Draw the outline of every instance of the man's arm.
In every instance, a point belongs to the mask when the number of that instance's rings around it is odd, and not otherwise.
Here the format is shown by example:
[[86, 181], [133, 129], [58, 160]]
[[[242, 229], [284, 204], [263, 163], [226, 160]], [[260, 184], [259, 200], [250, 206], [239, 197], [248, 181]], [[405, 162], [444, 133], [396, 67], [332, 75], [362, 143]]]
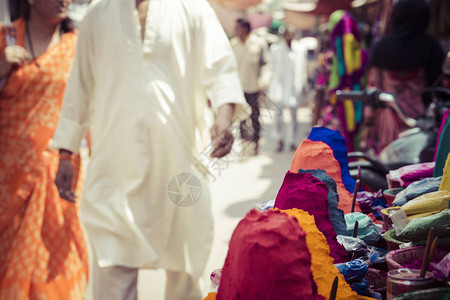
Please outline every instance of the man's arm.
[[200, 64], [200, 76], [203, 87], [207, 91], [208, 97], [211, 101], [212, 107], [216, 112], [217, 117], [211, 131], [214, 146], [214, 150], [211, 154], [212, 157], [222, 157], [228, 154], [231, 150], [234, 138], [231, 132], [231, 128], [232, 122], [246, 117], [245, 109], [247, 105], [243, 93], [237, 70], [237, 66], [235, 56], [229, 41], [214, 12], [206, 1], [198, 23], [197, 32], [198, 57]]
[[234, 140], [233, 134], [231, 132], [231, 127], [233, 120], [235, 105], [234, 103], [227, 103], [219, 107], [215, 121], [211, 131], [211, 135], [214, 147], [211, 157], [215, 157], [220, 158], [228, 154], [231, 150]]
[[60, 196], [65, 199], [71, 201], [75, 201], [75, 194], [71, 190], [71, 186], [73, 175], [73, 168], [71, 160], [72, 153], [77, 153], [82, 139], [86, 136], [90, 122], [89, 114], [90, 104], [90, 100], [94, 83], [94, 78], [92, 68], [92, 42], [90, 38], [90, 29], [85, 20], [81, 25], [78, 38], [76, 52], [70, 76], [66, 87], [62, 109], [56, 130], [55, 131], [51, 147], [59, 149], [60, 159], [58, 170], [55, 180]]

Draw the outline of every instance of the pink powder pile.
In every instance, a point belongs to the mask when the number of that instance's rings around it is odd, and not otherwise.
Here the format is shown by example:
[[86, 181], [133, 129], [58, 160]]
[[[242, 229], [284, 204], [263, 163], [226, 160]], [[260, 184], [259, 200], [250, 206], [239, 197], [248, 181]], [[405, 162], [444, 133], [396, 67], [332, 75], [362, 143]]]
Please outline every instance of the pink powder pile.
[[253, 209], [240, 222], [232, 235], [227, 256], [222, 272], [222, 276], [216, 300], [240, 299], [245, 300], [272, 300], [325, 299], [317, 293], [317, 287], [313, 279], [311, 268], [311, 257], [305, 239], [306, 235], [299, 225], [296, 219], [278, 211], [259, 212]]
[[282, 185], [277, 195], [274, 207], [282, 210], [286, 210], [296, 208], [307, 212], [315, 218], [317, 228], [321, 231], [326, 238], [330, 251], [330, 256], [334, 258], [334, 263], [338, 263], [347, 262], [349, 259], [344, 247], [337, 241], [337, 236], [329, 215], [328, 189], [327, 185], [319, 180], [310, 173], [293, 173], [288, 171], [285, 177]]

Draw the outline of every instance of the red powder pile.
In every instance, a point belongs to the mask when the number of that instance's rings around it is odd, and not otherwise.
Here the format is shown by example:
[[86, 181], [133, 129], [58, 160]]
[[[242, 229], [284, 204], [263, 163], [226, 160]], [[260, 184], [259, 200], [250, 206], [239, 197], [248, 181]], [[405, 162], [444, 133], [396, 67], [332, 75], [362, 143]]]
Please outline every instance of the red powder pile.
[[[336, 182], [339, 199], [338, 208], [344, 211], [345, 214], [350, 213], [352, 204], [352, 194], [346, 190], [345, 186], [342, 180], [341, 169], [339, 163], [335, 158], [332, 149], [325, 143], [318, 141], [312, 141], [307, 139], [302, 141], [302, 142], [296, 151], [290, 169], [291, 172], [297, 173], [299, 169], [321, 169], [326, 171], [327, 175], [331, 177]], [[360, 211], [358, 203], [356, 202], [355, 211]]]
[[319, 180], [310, 173], [295, 173], [287, 172], [282, 185], [277, 195], [274, 207], [282, 210], [286, 210], [296, 208], [305, 211], [314, 216], [317, 227], [324, 235], [330, 248], [330, 254], [334, 259], [334, 263], [338, 263], [347, 262], [349, 259], [344, 247], [337, 242], [337, 236], [329, 216], [328, 188], [327, 185]]
[[227, 256], [222, 272], [222, 276], [216, 300], [223, 300], [239, 299], [246, 300], [274, 300], [325, 299], [317, 293], [317, 287], [313, 279], [311, 268], [311, 257], [305, 239], [306, 235], [299, 225], [296, 219], [278, 211], [259, 212], [253, 209], [240, 222], [232, 235]]

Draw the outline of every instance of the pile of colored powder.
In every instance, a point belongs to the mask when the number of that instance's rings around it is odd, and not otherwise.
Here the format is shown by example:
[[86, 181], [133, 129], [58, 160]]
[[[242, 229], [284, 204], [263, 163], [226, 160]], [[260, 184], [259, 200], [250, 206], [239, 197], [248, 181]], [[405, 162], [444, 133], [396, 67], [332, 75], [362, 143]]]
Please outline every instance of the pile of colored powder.
[[[339, 162], [334, 157], [333, 152], [329, 146], [322, 142], [307, 140], [303, 140], [299, 147], [297, 149], [292, 162], [290, 170], [292, 172], [296, 172], [300, 169], [322, 169], [326, 171], [327, 175], [331, 177], [336, 182], [338, 195], [339, 195], [339, 202], [338, 207], [345, 212], [344, 214], [351, 212], [352, 200], [352, 194], [346, 190], [342, 180]], [[358, 204], [356, 202], [355, 211], [360, 211]]]
[[444, 169], [443, 170], [443, 175], [439, 189], [439, 191], [449, 191], [450, 193], [450, 153], [449, 153], [446, 160]]
[[323, 142], [329, 146], [332, 150], [335, 158], [339, 163], [341, 170], [341, 177], [346, 188], [350, 193], [353, 193], [355, 188], [355, 180], [351, 176], [349, 171], [348, 160], [348, 153], [345, 139], [338, 130], [333, 130], [328, 128], [322, 127], [313, 127], [308, 137], [309, 140], [315, 141], [319, 141]]
[[328, 189], [325, 183], [322, 182], [309, 173], [295, 173], [287, 172], [281, 187], [276, 198], [274, 207], [282, 210], [296, 208], [306, 211], [315, 217], [318, 229], [324, 234], [331, 251], [331, 256], [335, 259], [335, 263], [348, 262], [348, 257], [344, 247], [337, 242], [336, 234], [329, 216], [328, 208], [329, 204], [328, 199]]
[[319, 294], [327, 298], [329, 297], [333, 281], [336, 276], [339, 277], [337, 293], [336, 299], [357, 300], [358, 296], [351, 288], [337, 268], [334, 266], [333, 261], [329, 254], [329, 249], [327, 245], [325, 236], [320, 231], [317, 227], [313, 216], [302, 210], [294, 209], [281, 211], [296, 218], [300, 225], [306, 233], [306, 240], [311, 256], [311, 266], [314, 279], [317, 285]]
[[221, 280], [217, 295], [218, 300], [242, 299], [251, 300], [264, 299], [273, 300], [324, 299], [318, 293], [311, 271], [311, 258], [305, 239], [306, 235], [299, 225], [296, 219], [278, 211], [259, 212], [253, 209], [240, 221], [233, 234], [229, 245], [229, 249], [222, 272]]
[[333, 225], [335, 231], [337, 235], [346, 235], [346, 225], [343, 211], [338, 208], [339, 197], [337, 193], [337, 187], [335, 182], [332, 178], [328, 176], [324, 170], [317, 169], [313, 170], [306, 170], [300, 169], [297, 173], [310, 173], [319, 180], [327, 185], [328, 189], [328, 198], [329, 204], [328, 208], [330, 219]]
[[212, 292], [211, 292], [202, 300], [216, 300], [217, 294], [218, 293]]

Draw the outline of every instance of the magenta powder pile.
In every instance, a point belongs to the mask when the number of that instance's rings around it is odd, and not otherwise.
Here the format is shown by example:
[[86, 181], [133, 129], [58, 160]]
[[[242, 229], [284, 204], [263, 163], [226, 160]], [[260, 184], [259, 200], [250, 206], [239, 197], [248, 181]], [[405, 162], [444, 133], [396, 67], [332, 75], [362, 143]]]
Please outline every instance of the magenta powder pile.
[[274, 207], [283, 210], [295, 208], [305, 211], [314, 216], [317, 228], [323, 233], [326, 238], [330, 251], [330, 255], [334, 260], [334, 264], [338, 263], [347, 262], [349, 259], [344, 247], [337, 242], [336, 236], [337, 236], [330, 219], [328, 207], [329, 206], [328, 197], [328, 189], [327, 185], [319, 180], [311, 174], [307, 173], [297, 173], [287, 172], [282, 185], [277, 195]]
[[222, 272], [222, 276], [216, 299], [221, 300], [239, 299], [246, 300], [276, 300], [325, 299], [317, 293], [317, 287], [313, 279], [311, 268], [311, 257], [305, 239], [306, 235], [295, 218], [279, 211], [273, 211], [259, 212], [253, 209], [240, 222], [232, 235], [227, 256]]

